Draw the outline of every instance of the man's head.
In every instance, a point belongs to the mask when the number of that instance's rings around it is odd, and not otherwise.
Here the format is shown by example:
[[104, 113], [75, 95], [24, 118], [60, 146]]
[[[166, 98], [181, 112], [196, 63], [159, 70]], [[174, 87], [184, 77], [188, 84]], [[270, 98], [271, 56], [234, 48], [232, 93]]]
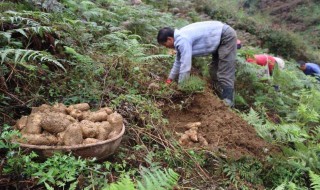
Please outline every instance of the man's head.
[[306, 63], [303, 61], [298, 61], [298, 65], [299, 63], [298, 68], [303, 71], [306, 69]]
[[174, 48], [174, 31], [173, 29], [168, 27], [163, 27], [165, 28], [160, 29], [158, 33], [157, 40], [159, 44], [164, 46], [168, 48]]

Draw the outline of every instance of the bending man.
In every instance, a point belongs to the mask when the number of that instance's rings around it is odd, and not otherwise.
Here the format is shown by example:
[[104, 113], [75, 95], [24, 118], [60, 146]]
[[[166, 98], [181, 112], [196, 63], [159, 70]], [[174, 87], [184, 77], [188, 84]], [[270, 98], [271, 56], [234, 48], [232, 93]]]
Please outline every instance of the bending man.
[[177, 52], [175, 61], [167, 81], [170, 82], [178, 78], [178, 82], [180, 83], [185, 80], [190, 76], [192, 61], [192, 56], [212, 55], [212, 61], [210, 69], [212, 80], [213, 88], [220, 98], [224, 100], [227, 105], [232, 106], [233, 104], [233, 98], [235, 75], [235, 64], [237, 45], [237, 36], [235, 30], [228, 25], [218, 21], [207, 21], [203, 22], [199, 22], [188, 25], [178, 30], [167, 27], [161, 29], [158, 33], [157, 39], [158, 43], [168, 48], [174, 48]]
[[310, 75], [316, 77], [317, 80], [320, 81], [320, 66], [318, 64], [312, 63], [307, 63], [300, 61], [299, 60], [299, 65], [300, 63], [299, 69], [303, 71], [305, 75]]

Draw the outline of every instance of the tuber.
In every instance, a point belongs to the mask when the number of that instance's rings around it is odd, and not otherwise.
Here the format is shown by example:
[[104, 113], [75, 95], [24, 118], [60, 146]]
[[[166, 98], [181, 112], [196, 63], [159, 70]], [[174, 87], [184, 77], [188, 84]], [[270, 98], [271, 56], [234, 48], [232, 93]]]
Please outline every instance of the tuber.
[[69, 146], [81, 144], [83, 141], [83, 137], [81, 129], [78, 123], [74, 123], [70, 125], [69, 125], [66, 130], [64, 134], [63, 139], [64, 145]]
[[50, 112], [45, 114], [41, 122], [41, 127], [51, 133], [58, 133], [64, 131], [68, 125], [69, 126], [71, 123], [75, 122], [75, 119], [68, 115], [66, 115], [62, 113], [52, 112]]
[[56, 145], [58, 143], [58, 139], [54, 136], [53, 135], [41, 134], [22, 134], [22, 136], [18, 141], [22, 143], [32, 144], [33, 145]]
[[99, 142], [100, 142], [100, 140], [93, 138], [86, 138], [85, 140], [84, 138], [83, 144], [93, 144]]
[[96, 137], [99, 132], [98, 128], [98, 124], [95, 123], [91, 121], [86, 120], [82, 120], [80, 123], [80, 125], [82, 132], [84, 138], [92, 138]]
[[24, 116], [22, 117], [18, 120], [14, 126], [14, 129], [20, 130], [20, 131], [26, 126], [27, 122], [28, 116]]
[[26, 126], [27, 127], [23, 128], [22, 133], [35, 134], [40, 134], [42, 130], [41, 127], [42, 114], [40, 113], [33, 113], [35, 114], [31, 114], [28, 118], [27, 121]]

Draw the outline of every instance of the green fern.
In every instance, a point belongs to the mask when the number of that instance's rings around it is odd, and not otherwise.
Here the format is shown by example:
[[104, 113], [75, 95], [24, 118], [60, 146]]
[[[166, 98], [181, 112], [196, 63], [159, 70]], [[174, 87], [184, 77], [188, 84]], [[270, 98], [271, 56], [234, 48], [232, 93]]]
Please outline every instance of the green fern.
[[139, 61], [144, 62], [148, 62], [153, 60], [166, 59], [170, 58], [172, 56], [170, 55], [163, 54], [159, 54], [157, 55], [153, 55], [145, 56], [138, 58]]
[[315, 110], [313, 108], [301, 103], [297, 108], [297, 117], [298, 121], [302, 122], [303, 123], [314, 122], [318, 122], [320, 117], [320, 114]]
[[[27, 38], [35, 34], [37, 34], [41, 36], [45, 33], [52, 33], [53, 31], [52, 27], [47, 26], [43, 26], [38, 22], [30, 18], [27, 18], [19, 16], [9, 16], [5, 17], [1, 17], [0, 19], [0, 23], [5, 23], [9, 22], [10, 23], [18, 26], [18, 28], [9, 30], [3, 31], [0, 32], [0, 36], [4, 37], [7, 41], [9, 43], [14, 33], [19, 33]], [[9, 11], [5, 12], [5, 13], [17, 15], [19, 13], [11, 11]]]
[[320, 175], [315, 174], [313, 171], [309, 171], [309, 173], [310, 179], [312, 183], [311, 184], [312, 188], [316, 190], [320, 189]]
[[66, 71], [62, 64], [50, 55], [45, 52], [32, 50], [18, 49], [3, 49], [5, 50], [0, 50], [1, 62], [2, 65], [4, 62], [9, 60], [15, 62], [13, 63], [19, 64], [29, 69], [33, 69], [35, 68], [30, 65], [26, 64], [26, 61], [33, 61], [38, 60], [42, 63], [43, 62], [50, 62], [54, 64], [59, 67], [65, 71]]
[[275, 188], [274, 190], [285, 190], [285, 188], [287, 184], [286, 180], [285, 182], [284, 182]]
[[103, 190], [136, 190], [135, 185], [132, 181], [128, 176], [126, 176], [122, 178], [117, 183], [113, 183], [107, 188]]
[[258, 134], [263, 138], [268, 141], [273, 141], [285, 143], [290, 142], [303, 142], [310, 138], [306, 130], [305, 130], [296, 124], [283, 124], [279, 125], [266, 121], [263, 120], [256, 111], [251, 108], [249, 113], [248, 114], [244, 114], [243, 117], [246, 121], [254, 126]]
[[317, 172], [320, 172], [320, 160], [319, 156], [320, 148], [318, 145], [314, 145], [310, 143], [305, 145], [306, 144], [297, 142], [295, 143], [294, 144], [294, 148], [284, 147], [282, 149], [284, 154], [288, 159], [289, 163], [297, 167], [301, 170], [308, 170], [310, 169]]
[[238, 160], [230, 159], [226, 160], [228, 161], [223, 166], [223, 173], [229, 178], [228, 183], [230, 183], [236, 186], [236, 187], [241, 186], [245, 186], [246, 183], [249, 182], [253, 184], [262, 184], [261, 174], [262, 172], [262, 165], [259, 161], [254, 158], [248, 157], [243, 157]]
[[132, 182], [128, 176], [126, 176], [120, 179], [117, 183], [113, 183], [111, 184], [106, 188], [103, 190], [137, 190], [164, 190], [171, 189], [175, 186], [177, 185], [177, 180], [178, 182], [179, 175], [171, 169], [165, 170], [156, 170], [151, 172], [150, 170], [144, 169], [143, 170], [142, 177], [142, 181], [137, 181], [137, 185], [136, 185]]
[[1, 17], [0, 20], [2, 22], [10, 22], [12, 24], [22, 25], [33, 26], [40, 26], [40, 23], [32, 19], [19, 16], [9, 16], [5, 17]]
[[259, 113], [254, 110], [255, 109], [250, 108], [250, 110], [248, 114], [243, 114], [243, 117], [249, 124], [254, 125], [262, 125], [263, 121], [264, 120], [260, 118]]
[[157, 170], [152, 172], [148, 171], [144, 173], [142, 181], [138, 181], [138, 189], [141, 190], [163, 190], [172, 189], [177, 183], [179, 176], [178, 174], [171, 169], [167, 169], [169, 170], [160, 171], [162, 170]]
[[88, 64], [89, 63], [93, 63], [93, 61], [89, 56], [85, 56], [78, 53], [78, 51], [77, 53], [75, 49], [67, 46], [64, 46], [65, 50], [66, 53], [72, 56], [72, 58], [73, 58], [77, 61], [79, 62]]
[[17, 16], [26, 16], [39, 19], [42, 20], [46, 20], [44, 21], [50, 22], [50, 17], [53, 16], [49, 13], [38, 11], [26, 11], [26, 10], [19, 12], [14, 11], [10, 10], [9, 11], [5, 11], [4, 14], [12, 15]]
[[295, 183], [291, 182], [287, 182], [287, 180], [281, 184], [274, 189], [275, 190], [304, 190], [305, 188], [300, 187], [298, 188]]
[[94, 8], [83, 12], [83, 15], [88, 21], [92, 19], [93, 18], [97, 18], [102, 17], [104, 12], [105, 12], [105, 9], [98, 8]]

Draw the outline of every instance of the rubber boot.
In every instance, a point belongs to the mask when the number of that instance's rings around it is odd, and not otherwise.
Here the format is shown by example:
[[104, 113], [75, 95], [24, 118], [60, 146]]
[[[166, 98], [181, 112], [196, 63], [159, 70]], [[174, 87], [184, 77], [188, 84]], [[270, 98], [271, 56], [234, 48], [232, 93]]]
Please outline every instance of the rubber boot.
[[222, 96], [222, 92], [223, 90], [219, 84], [219, 83], [214, 81], [212, 84], [213, 93], [219, 97], [221, 100]]
[[222, 89], [222, 93], [221, 98], [225, 103], [227, 106], [232, 107], [234, 106], [234, 100], [233, 102], [234, 96], [233, 94], [234, 90], [234, 89], [230, 87], [225, 87], [223, 88]]

